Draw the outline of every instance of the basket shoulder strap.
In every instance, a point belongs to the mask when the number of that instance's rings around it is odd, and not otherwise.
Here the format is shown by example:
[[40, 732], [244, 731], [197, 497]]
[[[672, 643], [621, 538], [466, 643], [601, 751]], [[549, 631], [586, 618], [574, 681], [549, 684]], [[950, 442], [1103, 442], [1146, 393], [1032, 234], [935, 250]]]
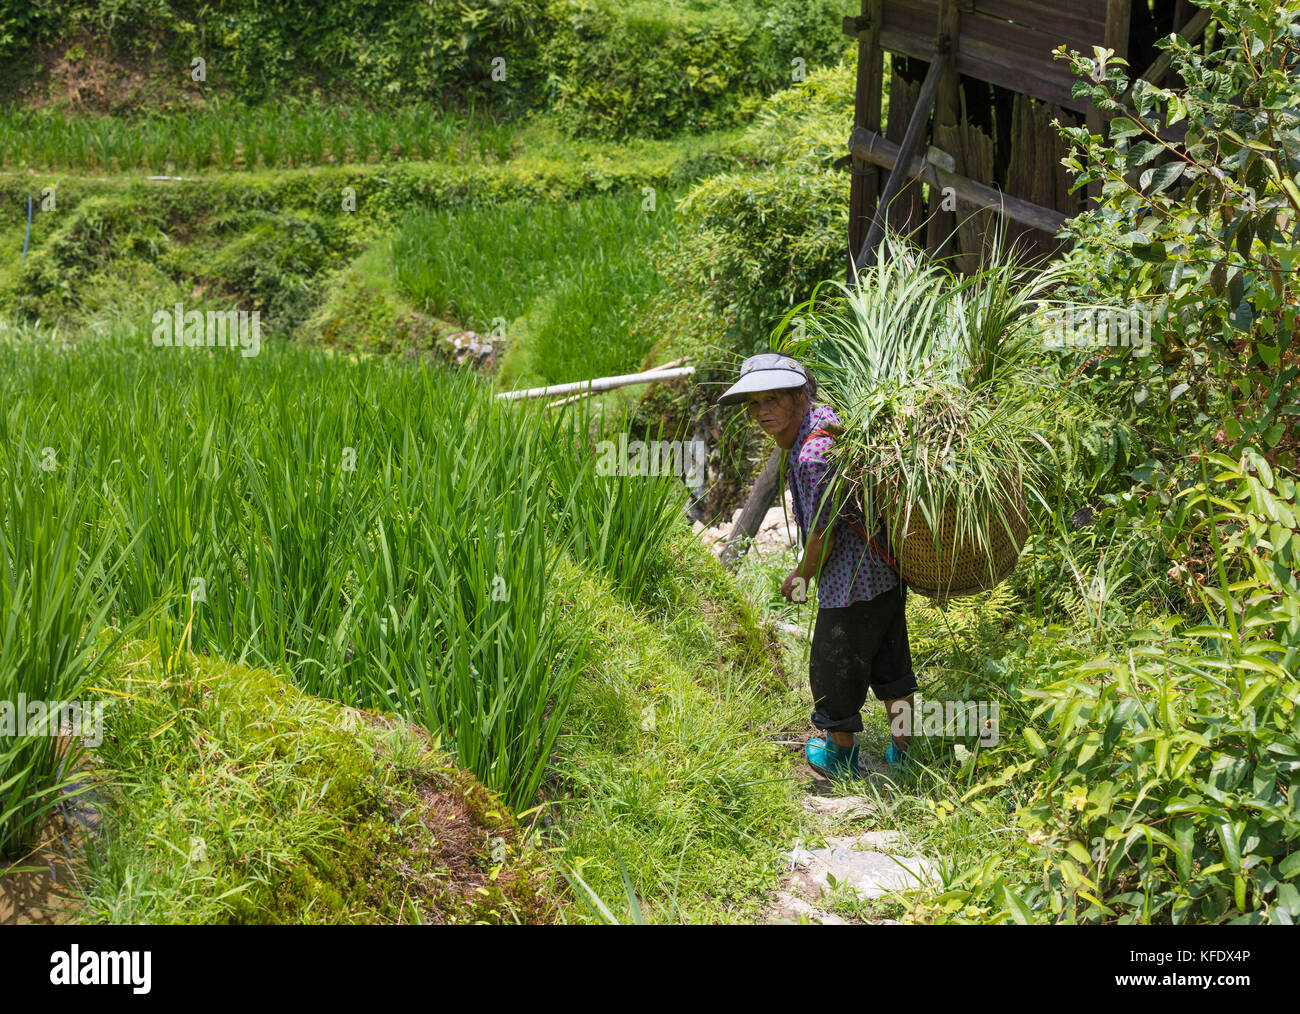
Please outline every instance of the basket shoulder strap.
[[[885, 562], [895, 573], [901, 576], [899, 566], [893, 557], [881, 543], [875, 535], [868, 534], [864, 527], [854, 519], [847, 517], [843, 518], [850, 526]], [[833, 440], [835, 435], [824, 429], [820, 428], [810, 432], [806, 439], [812, 439], [816, 437], [828, 437]]]

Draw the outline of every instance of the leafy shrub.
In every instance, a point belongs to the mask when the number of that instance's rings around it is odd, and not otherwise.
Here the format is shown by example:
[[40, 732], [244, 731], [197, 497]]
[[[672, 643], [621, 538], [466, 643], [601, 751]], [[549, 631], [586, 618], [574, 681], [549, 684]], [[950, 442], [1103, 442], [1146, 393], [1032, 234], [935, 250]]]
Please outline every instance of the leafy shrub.
[[703, 3], [667, 8], [653, 3], [614, 4], [606, 0], [557, 0], [551, 7], [558, 27], [546, 44], [543, 58], [548, 75], [547, 101], [570, 131], [602, 137], [665, 136], [683, 130], [712, 130], [742, 122], [755, 112], [763, 95], [792, 83], [797, 58], [809, 68], [834, 61], [845, 49], [834, 2], [781, 3], [762, 20], [751, 6]]
[[[695, 0], [669, 5], [646, 2], [619, 5], [606, 0], [486, 0], [478, 5], [449, 0], [409, 3], [398, 0], [368, 0], [327, 7], [301, 0], [268, 5], [251, 0], [231, 0], [214, 11], [192, 0], [122, 0], [92, 5], [79, 0], [54, 0], [43, 8], [0, 6], [0, 57], [29, 51], [57, 25], [62, 36], [83, 39], [98, 57], [142, 62], [155, 80], [149, 91], [159, 105], [188, 104], [216, 93], [259, 104], [327, 94], [383, 106], [419, 99], [446, 106], [486, 108], [510, 115], [556, 103], [571, 130], [609, 137], [708, 129], [744, 121], [768, 93], [790, 82], [795, 72], [831, 63], [853, 44], [840, 33], [841, 5], [834, 0], [782, 0], [766, 5]], [[190, 81], [192, 57], [206, 60], [206, 81]]]
[[[1136, 301], [1157, 314], [1150, 357], [1121, 352], [1098, 373], [1114, 392], [1108, 398], [1122, 415], [1140, 414], [1175, 458], [1210, 435], [1227, 447], [1261, 446], [1270, 461], [1296, 468], [1300, 439], [1293, 389], [1300, 367], [1293, 339], [1297, 318], [1296, 267], [1300, 244], [1300, 58], [1300, 9], [1263, 0], [1216, 0], [1207, 4], [1221, 45], [1205, 56], [1176, 35], [1162, 42], [1183, 85], [1166, 89], [1135, 80], [1130, 108], [1118, 102], [1128, 85], [1124, 61], [1114, 56], [1071, 56], [1079, 80], [1074, 92], [1117, 114], [1106, 141], [1082, 128], [1063, 129], [1079, 185], [1102, 180], [1103, 205], [1068, 225], [1076, 241], [1071, 257], [1091, 287], [1120, 302]], [[1186, 127], [1182, 141], [1169, 133]]]
[[1022, 729], [1023, 743], [1012, 741], [980, 757], [980, 765], [1005, 765], [999, 774], [972, 789], [967, 799], [1034, 771], [1019, 818], [1039, 856], [1035, 871], [1022, 875], [972, 868], [950, 879], [950, 901], [990, 900], [998, 918], [1018, 921], [1233, 922], [1290, 924], [1300, 919], [1300, 807], [1300, 715], [1300, 527], [1295, 480], [1273, 472], [1259, 453], [1247, 449], [1238, 462], [1217, 454], [1204, 458], [1217, 472], [1188, 490], [1168, 537], [1188, 551], [1210, 545], [1208, 574], [1193, 582], [1205, 615], [1199, 624], [1171, 616], [1133, 633], [1113, 651], [1068, 668], [1060, 680], [1023, 694], [1043, 700], [1034, 716], [1046, 724]]
[[357, 251], [355, 234], [348, 220], [318, 218], [317, 216], [256, 211], [239, 216], [237, 237], [212, 255], [196, 273], [220, 291], [233, 295], [240, 303], [259, 310], [269, 322], [286, 332], [305, 318], [317, 300], [322, 279], [328, 270], [342, 266]]

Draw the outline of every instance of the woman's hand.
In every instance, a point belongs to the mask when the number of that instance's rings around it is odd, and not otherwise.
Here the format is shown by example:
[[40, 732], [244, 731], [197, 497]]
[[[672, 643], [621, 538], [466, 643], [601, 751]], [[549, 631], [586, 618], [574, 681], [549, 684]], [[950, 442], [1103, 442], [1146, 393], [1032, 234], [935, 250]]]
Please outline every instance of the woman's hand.
[[795, 568], [783, 581], [781, 587], [781, 594], [784, 599], [793, 603], [802, 603], [807, 601], [807, 584], [801, 572], [801, 568]]

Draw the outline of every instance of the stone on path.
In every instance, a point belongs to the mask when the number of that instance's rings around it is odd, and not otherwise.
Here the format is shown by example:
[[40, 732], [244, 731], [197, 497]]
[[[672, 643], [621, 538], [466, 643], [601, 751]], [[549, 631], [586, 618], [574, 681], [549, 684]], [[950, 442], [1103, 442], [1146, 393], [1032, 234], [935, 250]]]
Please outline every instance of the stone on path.
[[875, 803], [870, 799], [863, 796], [832, 797], [818, 796], [807, 796], [801, 801], [804, 808], [816, 813], [856, 818], [869, 816], [875, 810]]
[[775, 907], [769, 914], [770, 921], [787, 921], [799, 916], [804, 916], [823, 925], [847, 925], [848, 921], [839, 916], [819, 910], [805, 900], [787, 891], [780, 891], [776, 896]]
[[[898, 831], [883, 831], [854, 836], [828, 838], [826, 847], [808, 850], [798, 847], [787, 854], [798, 869], [796, 878], [805, 889], [804, 893], [815, 896], [828, 890], [830, 876], [838, 883], [848, 882], [859, 896], [865, 899], [878, 898], [892, 891], [915, 889], [937, 878], [937, 869], [933, 861], [925, 857], [906, 854]], [[888, 854], [878, 849], [893, 848], [896, 854]]]

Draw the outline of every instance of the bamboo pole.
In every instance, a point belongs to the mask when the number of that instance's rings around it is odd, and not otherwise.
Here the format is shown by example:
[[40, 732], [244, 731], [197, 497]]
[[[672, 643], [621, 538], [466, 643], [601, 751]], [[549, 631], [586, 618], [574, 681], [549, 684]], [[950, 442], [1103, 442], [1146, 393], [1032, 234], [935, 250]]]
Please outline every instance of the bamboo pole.
[[693, 375], [695, 371], [695, 367], [682, 367], [675, 369], [650, 371], [632, 374], [613, 376], [563, 384], [498, 393], [495, 397], [499, 400], [518, 400], [549, 396], [573, 394], [580, 391], [587, 393], [610, 390], [621, 387], [660, 381]]
[[[547, 404], [547, 408], [561, 407], [588, 397], [594, 392], [590, 390], [585, 390], [571, 396]], [[693, 356], [686, 356], [652, 368], [655, 373], [669, 370], [691, 360]]]

